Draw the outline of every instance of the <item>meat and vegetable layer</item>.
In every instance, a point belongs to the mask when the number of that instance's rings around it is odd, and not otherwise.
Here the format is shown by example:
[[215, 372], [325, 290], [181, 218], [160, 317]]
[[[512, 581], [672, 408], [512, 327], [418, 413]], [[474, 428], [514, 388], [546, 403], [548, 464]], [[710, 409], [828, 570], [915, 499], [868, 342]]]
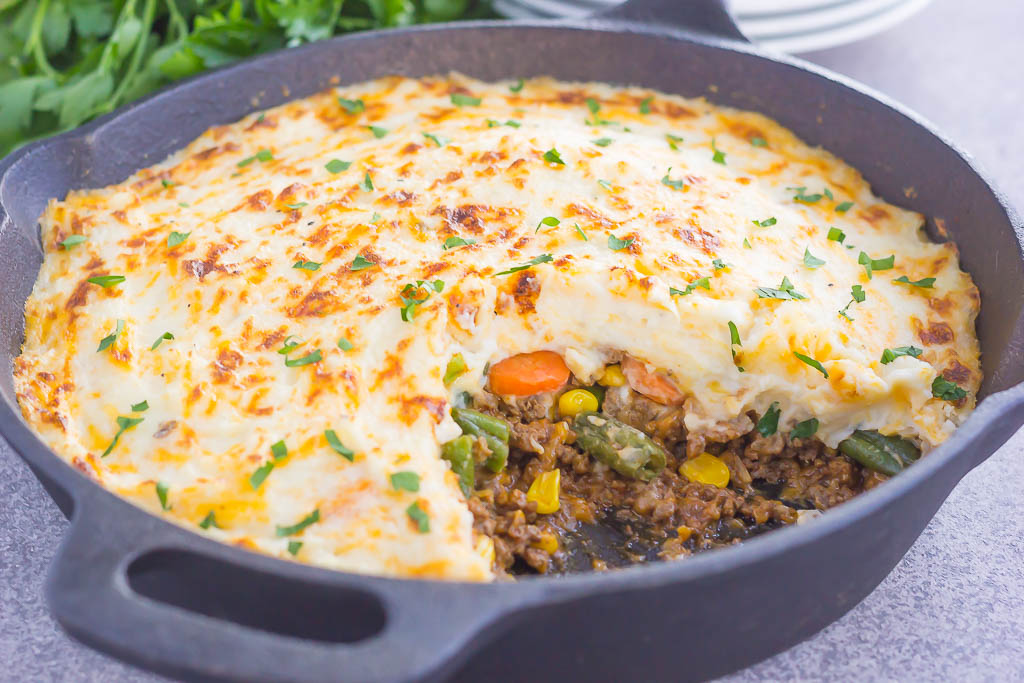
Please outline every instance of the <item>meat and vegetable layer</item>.
[[230, 544], [331, 568], [396, 576], [488, 580], [510, 573], [574, 571], [684, 555], [812, 516], [899, 472], [947, 438], [972, 410], [981, 375], [974, 323], [980, 299], [952, 244], [931, 244], [922, 233], [923, 217], [877, 199], [857, 172], [823, 150], [810, 147], [764, 116], [641, 89], [541, 80], [486, 83], [456, 75], [421, 79], [390, 78], [326, 91], [210, 130], [166, 160], [108, 188], [78, 191], [50, 204], [40, 222], [45, 259], [26, 309], [26, 340], [14, 371], [24, 417], [54, 451], [89, 477], [150, 511]]

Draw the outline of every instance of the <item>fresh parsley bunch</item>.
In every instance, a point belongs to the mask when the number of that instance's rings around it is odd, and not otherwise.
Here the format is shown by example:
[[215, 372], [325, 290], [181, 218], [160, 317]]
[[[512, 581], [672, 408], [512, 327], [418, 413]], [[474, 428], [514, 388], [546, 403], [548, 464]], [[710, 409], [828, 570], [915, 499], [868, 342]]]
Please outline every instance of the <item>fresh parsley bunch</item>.
[[0, 0], [0, 157], [25, 142], [74, 127], [175, 80], [266, 51], [324, 39], [344, 32], [491, 15], [485, 0]]

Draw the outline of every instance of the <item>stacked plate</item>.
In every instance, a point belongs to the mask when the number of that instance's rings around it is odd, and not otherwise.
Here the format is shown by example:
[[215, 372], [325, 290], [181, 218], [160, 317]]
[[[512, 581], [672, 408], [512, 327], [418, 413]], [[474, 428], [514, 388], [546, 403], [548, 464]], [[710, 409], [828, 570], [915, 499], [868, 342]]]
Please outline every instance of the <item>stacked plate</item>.
[[[777, 50], [789, 52], [803, 52], [831, 47], [861, 39], [885, 30], [908, 18], [928, 4], [931, 0], [730, 0], [729, 4], [740, 28], [750, 40]], [[493, 0], [495, 9], [509, 18], [580, 17], [614, 6], [618, 0]]]

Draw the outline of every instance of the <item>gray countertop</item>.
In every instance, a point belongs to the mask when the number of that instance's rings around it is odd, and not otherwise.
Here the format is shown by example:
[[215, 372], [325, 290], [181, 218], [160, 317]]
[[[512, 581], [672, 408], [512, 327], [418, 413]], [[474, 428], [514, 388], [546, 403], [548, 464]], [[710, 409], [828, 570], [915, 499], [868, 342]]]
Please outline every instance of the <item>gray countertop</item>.
[[[732, 681], [792, 680], [939, 680], [984, 681], [1024, 680], [1024, 437], [1023, 430], [990, 459], [965, 477], [903, 560], [877, 590], [837, 623], [788, 651], [728, 678]], [[1024, 59], [1024, 3], [1019, 0], [938, 0], [907, 22], [879, 36], [844, 47], [805, 55], [812, 61], [851, 76], [899, 100], [929, 118], [975, 156], [1019, 208], [1024, 206], [1024, 88], [1019, 75]], [[64, 634], [48, 614], [42, 595], [43, 578], [66, 527], [65, 520], [21, 461], [4, 445], [0, 450], [0, 664], [0, 680], [56, 680], [99, 681], [158, 680], [79, 645]]]

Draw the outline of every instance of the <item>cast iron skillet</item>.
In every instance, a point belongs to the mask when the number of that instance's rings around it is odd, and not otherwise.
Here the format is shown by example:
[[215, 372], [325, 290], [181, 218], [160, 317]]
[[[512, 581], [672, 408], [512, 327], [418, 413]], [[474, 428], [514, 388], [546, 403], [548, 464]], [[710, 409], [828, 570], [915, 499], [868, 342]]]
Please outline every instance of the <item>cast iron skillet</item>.
[[[966, 158], [916, 115], [842, 78], [790, 58], [762, 53], [745, 42], [718, 0], [633, 0], [609, 14], [584, 21], [480, 23], [432, 26], [357, 35], [264, 56], [191, 80], [70, 133], [29, 146], [0, 163], [0, 411], [0, 431], [26, 461], [72, 523], [49, 573], [46, 596], [59, 623], [83, 642], [138, 665], [172, 675], [206, 679], [383, 681], [446, 677], [548, 680], [679, 680], [710, 677], [741, 668], [802, 640], [843, 614], [869, 593], [896, 564], [961, 477], [995, 450], [1024, 422], [1024, 237], [1020, 221]], [[347, 84], [394, 73], [419, 77], [453, 70], [485, 79], [544, 76], [647, 86], [766, 113], [811, 143], [823, 145], [861, 170], [882, 198], [927, 214], [932, 239], [954, 239], [984, 298], [978, 328], [986, 373], [980, 407], [949, 441], [904, 473], [809, 525], [783, 529], [735, 547], [689, 559], [604, 573], [486, 585], [387, 579], [346, 574], [274, 559], [217, 543], [153, 517], [102, 489], [52, 454], [21, 420], [8, 370], [23, 338], [23, 308], [42, 258], [36, 222], [47, 200], [75, 188], [109, 185], [177, 150], [208, 127], [327, 87], [332, 76]]]

